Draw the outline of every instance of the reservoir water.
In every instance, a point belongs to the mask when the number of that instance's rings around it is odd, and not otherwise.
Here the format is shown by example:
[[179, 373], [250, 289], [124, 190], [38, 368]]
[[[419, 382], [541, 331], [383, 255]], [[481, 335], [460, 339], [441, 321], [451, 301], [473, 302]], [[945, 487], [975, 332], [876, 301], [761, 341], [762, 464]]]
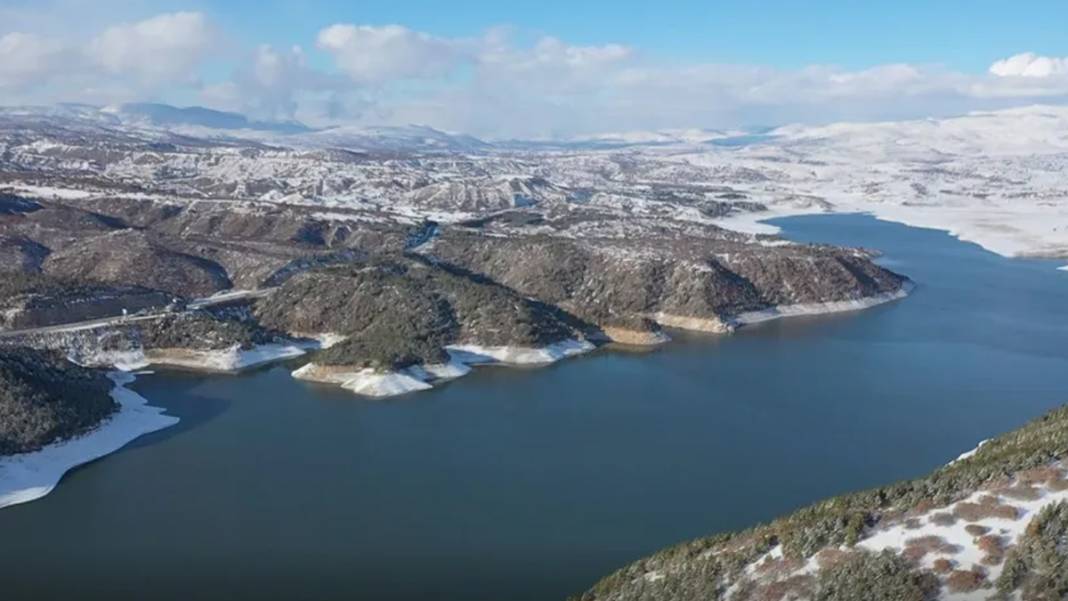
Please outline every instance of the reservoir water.
[[1068, 276], [1054, 262], [1004, 259], [937, 231], [910, 228], [855, 215], [792, 218], [778, 221], [792, 239], [880, 248], [884, 264], [913, 278], [919, 287], [910, 298], [863, 312], [774, 322], [722, 337], [675, 334], [675, 342], [648, 353], [606, 349], [543, 369], [485, 368], [440, 389], [383, 402], [293, 380], [285, 364], [238, 376], [161, 373], [141, 377], [132, 387], [183, 421], [68, 475], [51, 496], [0, 511], [0, 588], [4, 599], [302, 599], [560, 601], [622, 565], [670, 544], [722, 530], [749, 526], [825, 496], [923, 474], [991, 436], [1019, 425], [1068, 400]]

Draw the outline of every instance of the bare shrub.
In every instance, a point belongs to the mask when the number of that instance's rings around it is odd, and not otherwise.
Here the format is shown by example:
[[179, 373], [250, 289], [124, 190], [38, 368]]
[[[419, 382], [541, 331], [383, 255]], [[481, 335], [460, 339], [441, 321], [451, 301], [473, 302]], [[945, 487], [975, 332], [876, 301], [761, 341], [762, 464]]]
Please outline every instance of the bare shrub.
[[1052, 491], [1056, 492], [1060, 492], [1068, 490], [1068, 478], [1061, 477], [1049, 481], [1046, 486]]
[[818, 565], [821, 570], [830, 569], [847, 560], [857, 552], [853, 551], [845, 551], [834, 548], [827, 548], [820, 551], [816, 556], [816, 560]]
[[802, 575], [795, 575], [782, 580], [757, 586], [749, 598], [753, 601], [780, 601], [787, 599], [809, 598], [813, 594], [815, 579], [812, 575], [806, 574]]
[[933, 563], [932, 570], [937, 574], [947, 574], [953, 570], [956, 562], [946, 558], [938, 558]]
[[1064, 471], [1060, 468], [1054, 465], [1050, 465], [1023, 470], [1015, 475], [1019, 483], [1029, 485], [1047, 483], [1064, 478]]
[[968, 522], [976, 522], [984, 519], [995, 518], [1014, 520], [1019, 518], [1019, 509], [1013, 506], [1002, 504], [998, 498], [986, 494], [978, 503], [968, 502], [958, 503], [954, 508], [953, 513], [959, 518]]
[[933, 513], [929, 518], [929, 522], [936, 525], [946, 527], [954, 525], [956, 523], [957, 519], [952, 513], [944, 512]]
[[1022, 484], [1000, 489], [996, 491], [999, 494], [1016, 500], [1027, 501], [1032, 501], [1040, 499], [1042, 495], [1041, 491], [1034, 486]]
[[977, 547], [985, 554], [981, 561], [987, 565], [999, 565], [1004, 561], [1005, 553], [1005, 539], [999, 535], [989, 534], [979, 538], [977, 542]]
[[983, 586], [986, 581], [986, 574], [982, 572], [974, 570], [955, 570], [949, 574], [946, 580], [946, 586], [949, 591], [953, 593], [961, 593], [974, 592]]
[[956, 545], [949, 544], [943, 537], [932, 535], [920, 537], [906, 540], [905, 548], [902, 554], [905, 558], [913, 561], [917, 561], [930, 553], [947, 554], [954, 554], [961, 550]]
[[965, 531], [974, 537], [978, 537], [987, 534], [990, 530], [990, 528], [981, 525], [975, 524], [970, 524], [965, 527]]

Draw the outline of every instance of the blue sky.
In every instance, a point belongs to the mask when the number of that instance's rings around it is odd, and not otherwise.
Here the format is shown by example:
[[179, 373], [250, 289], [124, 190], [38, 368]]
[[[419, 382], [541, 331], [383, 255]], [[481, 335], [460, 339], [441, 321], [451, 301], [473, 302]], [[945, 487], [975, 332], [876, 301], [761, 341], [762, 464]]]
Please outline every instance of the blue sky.
[[1057, 0], [1010, 2], [1003, 0], [900, 0], [893, 2], [764, 0], [756, 2], [593, 0], [543, 0], [539, 2], [384, 0], [297, 2], [286, 0], [240, 0], [224, 2], [171, 2], [159, 5], [174, 10], [195, 6], [214, 16], [251, 42], [291, 43], [296, 39], [310, 40], [326, 24], [345, 22], [385, 25], [395, 23], [443, 36], [470, 36], [496, 25], [511, 25], [532, 34], [550, 34], [577, 44], [625, 43], [664, 59], [759, 63], [788, 69], [818, 63], [860, 68], [889, 62], [940, 63], [962, 70], [983, 71], [995, 60], [1024, 50], [1061, 56], [1068, 53], [1068, 2]]
[[315, 123], [415, 122], [498, 135], [567, 135], [588, 130], [683, 127], [726, 127], [757, 123], [890, 119], [942, 115], [1040, 102], [1061, 103], [1068, 100], [1068, 5], [1067, 1], [942, 0], [882, 2], [805, 1], [717, 2], [691, 0], [668, 2], [543, 0], [539, 2], [384, 0], [299, 2], [288, 0], [0, 0], [0, 94], [9, 102], [81, 101], [99, 103], [145, 100], [204, 105], [271, 118], [296, 118]]

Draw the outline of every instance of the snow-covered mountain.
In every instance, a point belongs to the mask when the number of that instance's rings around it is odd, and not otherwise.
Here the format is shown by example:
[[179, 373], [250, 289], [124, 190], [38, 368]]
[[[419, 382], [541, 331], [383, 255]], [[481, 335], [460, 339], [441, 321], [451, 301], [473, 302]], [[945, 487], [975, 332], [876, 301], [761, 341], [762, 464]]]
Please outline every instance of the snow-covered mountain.
[[759, 221], [773, 216], [826, 211], [865, 211], [887, 219], [946, 230], [1005, 255], [1068, 256], [1068, 107], [1038, 106], [943, 119], [782, 127], [764, 132], [681, 130], [619, 134], [559, 142], [489, 142], [428, 127], [343, 127], [282, 133], [232, 114], [140, 104], [104, 110], [79, 104], [56, 107], [0, 109], [0, 186], [64, 189], [66, 194], [115, 194], [118, 190], [182, 198], [295, 203], [456, 220], [511, 208], [588, 206], [623, 213], [709, 221], [750, 232], [774, 232]]
[[427, 126], [409, 125], [407, 126], [349, 126], [328, 128], [307, 132], [278, 141], [299, 148], [342, 148], [355, 151], [376, 152], [402, 152], [416, 150], [434, 152], [475, 153], [489, 151], [493, 145], [468, 135], [447, 133]]
[[310, 128], [296, 121], [255, 121], [237, 113], [219, 111], [198, 106], [180, 108], [164, 104], [152, 103], [131, 103], [101, 108], [99, 112], [114, 116], [123, 124], [138, 127], [149, 127], [167, 129], [198, 128], [208, 130], [267, 132], [277, 134], [292, 134], [308, 132]]

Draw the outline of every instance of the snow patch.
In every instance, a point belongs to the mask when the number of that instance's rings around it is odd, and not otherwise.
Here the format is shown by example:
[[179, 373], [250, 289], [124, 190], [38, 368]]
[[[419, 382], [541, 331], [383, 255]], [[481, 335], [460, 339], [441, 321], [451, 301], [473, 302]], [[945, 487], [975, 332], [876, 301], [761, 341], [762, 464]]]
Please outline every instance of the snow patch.
[[7, 187], [21, 193], [42, 198], [58, 199], [65, 200], [78, 200], [92, 197], [94, 193], [79, 189], [21, 184], [15, 184]]
[[0, 458], [0, 508], [39, 499], [53, 490], [66, 472], [75, 467], [114, 452], [142, 435], [169, 427], [177, 423], [179, 418], [163, 414], [162, 408], [149, 405], [147, 400], [124, 386], [135, 380], [133, 375], [119, 372], [108, 375], [115, 384], [110, 396], [119, 404], [118, 410], [94, 430], [79, 437], [51, 444], [38, 451]]
[[149, 363], [143, 350], [139, 349], [116, 351], [97, 351], [87, 354], [72, 352], [68, 354], [67, 359], [76, 364], [86, 367], [100, 367], [111, 368], [126, 372], [133, 372], [147, 367]]
[[294, 378], [338, 385], [345, 389], [364, 396], [382, 398], [430, 389], [437, 383], [458, 378], [470, 373], [472, 365], [500, 364], [507, 365], [543, 365], [592, 350], [596, 347], [590, 342], [571, 339], [559, 342], [540, 348], [504, 346], [452, 345], [446, 347], [451, 361], [443, 364], [413, 365], [400, 370], [385, 372], [367, 368], [347, 368], [343, 366], [326, 366], [310, 363], [292, 372]]
[[984, 444], [988, 443], [988, 439], [979, 442], [976, 447], [971, 450], [961, 454], [954, 460], [948, 463], [947, 465], [952, 465], [958, 462], [963, 461], [970, 458], [976, 454]]
[[335, 384], [354, 393], [375, 398], [384, 398], [432, 388], [432, 383], [460, 377], [470, 372], [470, 368], [464, 364], [454, 363], [422, 366], [416, 365], [392, 372], [382, 372], [371, 369], [363, 369], [347, 370], [343, 367], [335, 368], [310, 363], [292, 372], [293, 377], [304, 380]]
[[790, 305], [782, 305], [758, 311], [745, 312], [737, 315], [730, 319], [730, 323], [735, 326], [749, 325], [786, 317], [840, 313], [862, 310], [906, 297], [914, 286], [907, 282], [896, 291], [869, 296], [851, 300], [816, 303], [805, 303]]
[[242, 349], [239, 344], [223, 350], [166, 349], [150, 350], [146, 354], [149, 364], [159, 364], [201, 370], [228, 372], [238, 371], [272, 362], [301, 356], [305, 354], [307, 345], [291, 344], [267, 344], [257, 345], [250, 349]]
[[446, 349], [454, 361], [470, 365], [490, 364], [499, 363], [513, 365], [536, 365], [553, 363], [562, 359], [591, 351], [596, 347], [591, 342], [569, 339], [540, 348], [530, 347], [502, 346], [485, 346], [472, 344], [456, 345], [448, 345]]

